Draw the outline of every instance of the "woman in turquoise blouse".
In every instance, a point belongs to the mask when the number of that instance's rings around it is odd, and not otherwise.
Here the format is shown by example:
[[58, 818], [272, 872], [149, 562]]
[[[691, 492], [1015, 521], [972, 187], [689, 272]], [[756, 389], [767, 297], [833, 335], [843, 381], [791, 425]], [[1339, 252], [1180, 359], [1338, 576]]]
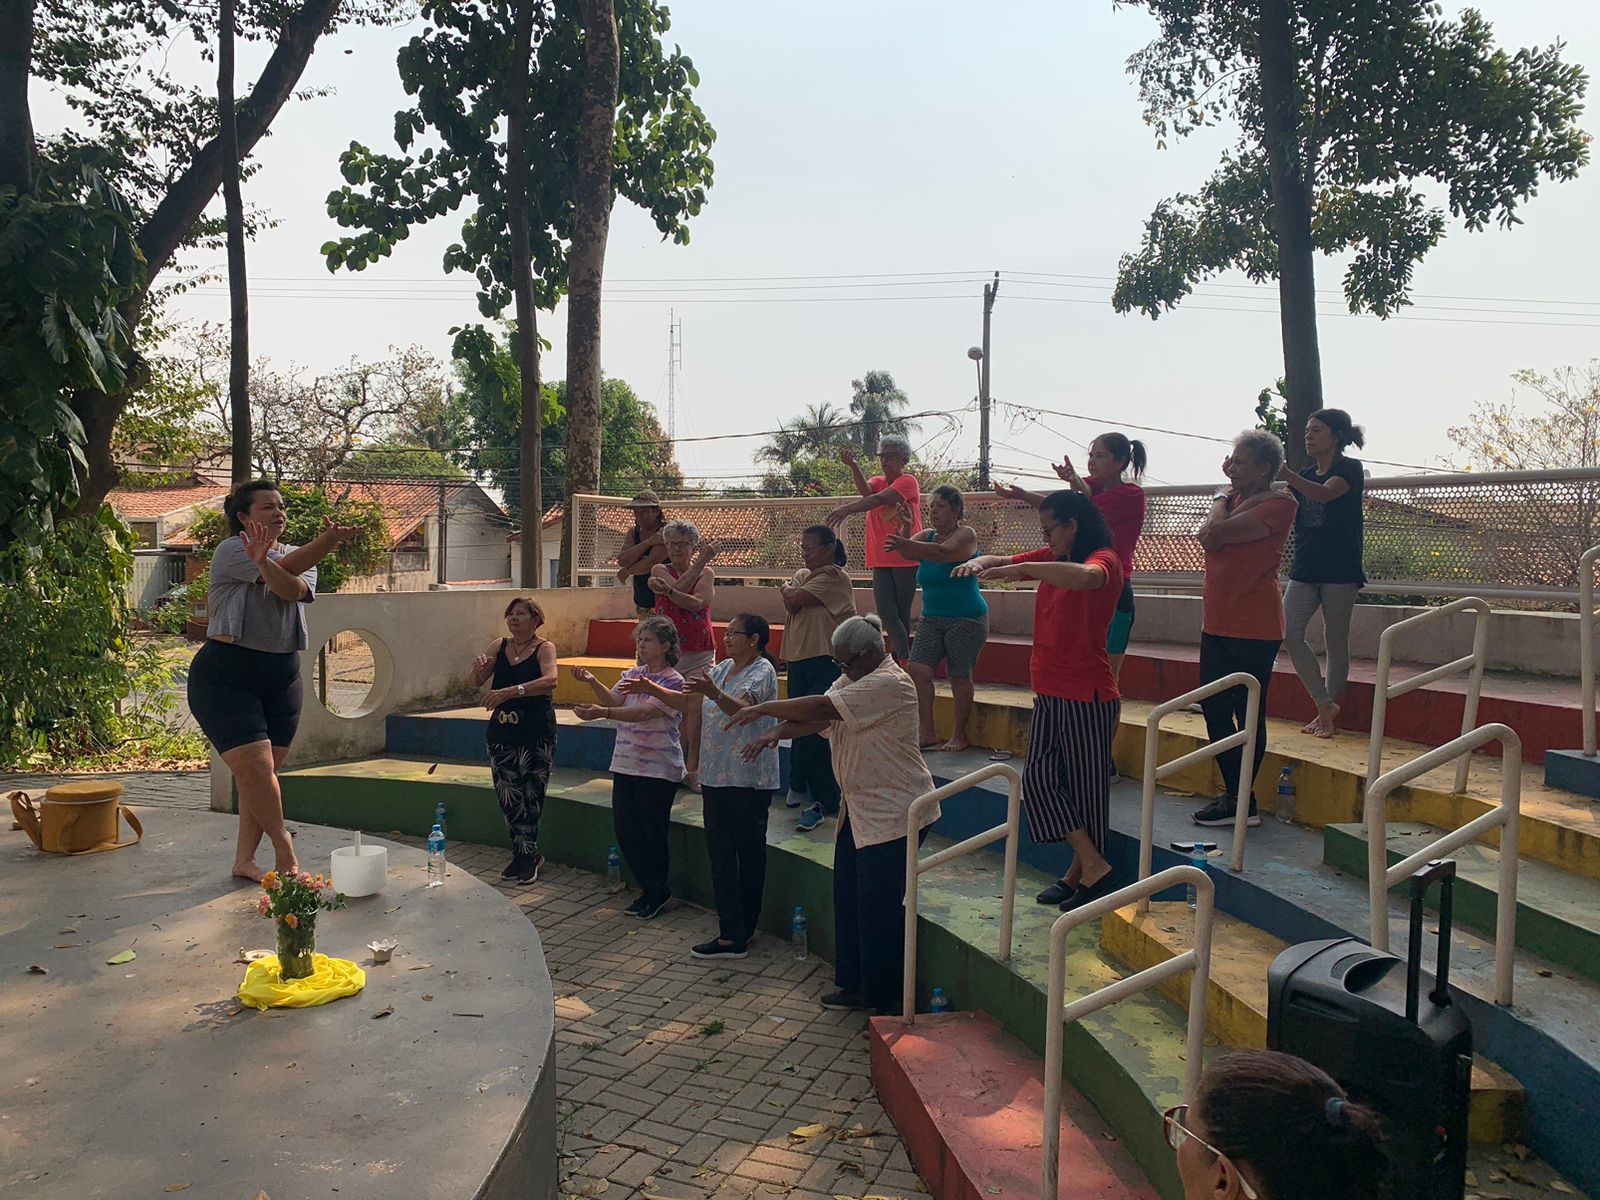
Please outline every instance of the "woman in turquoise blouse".
[[[954, 567], [979, 555], [976, 531], [962, 523], [965, 501], [959, 489], [945, 483], [932, 490], [928, 510], [932, 525], [909, 538], [890, 535], [887, 547], [895, 553], [918, 562], [917, 583], [922, 595], [921, 616], [907, 666], [919, 694], [920, 746], [952, 752], [968, 748], [968, 725], [973, 706], [973, 673], [989, 629], [988, 609], [976, 577], [952, 577]], [[954, 728], [949, 740], [941, 743], [933, 721], [933, 682], [940, 661], [945, 663], [955, 704]]]

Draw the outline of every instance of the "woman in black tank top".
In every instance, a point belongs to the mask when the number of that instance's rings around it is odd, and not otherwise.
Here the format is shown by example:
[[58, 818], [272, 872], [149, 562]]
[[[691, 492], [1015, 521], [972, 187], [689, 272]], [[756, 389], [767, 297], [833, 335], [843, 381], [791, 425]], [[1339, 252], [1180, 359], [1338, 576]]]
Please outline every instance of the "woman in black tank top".
[[505, 616], [509, 637], [500, 639], [475, 661], [472, 676], [475, 685], [491, 684], [482, 703], [491, 712], [486, 731], [486, 743], [496, 795], [508, 828], [514, 856], [501, 877], [533, 882], [543, 861], [537, 846], [538, 829], [553, 761], [557, 723], [552, 697], [557, 681], [555, 645], [536, 634], [544, 618], [535, 601], [518, 596], [506, 607]]

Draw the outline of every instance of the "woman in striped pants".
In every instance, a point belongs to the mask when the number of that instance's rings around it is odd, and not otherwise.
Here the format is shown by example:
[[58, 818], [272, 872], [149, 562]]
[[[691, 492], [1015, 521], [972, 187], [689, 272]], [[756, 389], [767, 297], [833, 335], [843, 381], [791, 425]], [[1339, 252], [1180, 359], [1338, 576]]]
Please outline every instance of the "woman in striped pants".
[[1023, 786], [1023, 803], [1030, 835], [1035, 842], [1068, 842], [1074, 856], [1064, 876], [1037, 897], [1067, 911], [1111, 893], [1117, 886], [1104, 850], [1109, 821], [1110, 748], [1120, 713], [1120, 698], [1107, 650], [1107, 633], [1122, 591], [1123, 573], [1105, 517], [1087, 496], [1066, 489], [1047, 496], [1039, 508], [1040, 528], [1047, 545], [1017, 557], [986, 555], [954, 568], [953, 575], [976, 574], [983, 580], [1038, 580], [1030, 677], [1036, 695]]

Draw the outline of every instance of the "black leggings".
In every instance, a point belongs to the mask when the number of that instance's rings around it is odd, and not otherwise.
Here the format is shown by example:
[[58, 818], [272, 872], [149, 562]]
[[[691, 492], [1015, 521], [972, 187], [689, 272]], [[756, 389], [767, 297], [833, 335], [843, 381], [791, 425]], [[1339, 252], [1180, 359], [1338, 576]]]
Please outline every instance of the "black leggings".
[[268, 741], [274, 746], [289, 747], [297, 728], [302, 708], [303, 689], [299, 652], [268, 653], [212, 639], [206, 641], [194, 656], [187, 681], [187, 696], [190, 709], [205, 736], [220, 754], [250, 743]]
[[[1275, 659], [1281, 644], [1279, 640], [1238, 638], [1202, 633], [1199, 668], [1201, 685], [1209, 683], [1237, 671], [1243, 671], [1255, 677], [1260, 685], [1260, 697], [1253, 762], [1250, 768], [1252, 806], [1256, 803], [1253, 787], [1267, 749], [1267, 703]], [[1214, 695], [1201, 702], [1209, 739], [1215, 743], [1245, 728], [1248, 693], [1242, 685]], [[1224, 798], [1231, 804], [1238, 794], [1243, 751], [1240, 746], [1218, 754], [1217, 762], [1224, 781]]]
[[643, 899], [653, 902], [663, 902], [670, 897], [669, 866], [670, 812], [678, 786], [678, 780], [614, 773], [612, 795], [614, 831], [621, 854], [640, 887]]
[[755, 933], [763, 904], [767, 846], [766, 840], [771, 790], [703, 785], [703, 806], [706, 841], [719, 924], [719, 935], [723, 940], [742, 945]]

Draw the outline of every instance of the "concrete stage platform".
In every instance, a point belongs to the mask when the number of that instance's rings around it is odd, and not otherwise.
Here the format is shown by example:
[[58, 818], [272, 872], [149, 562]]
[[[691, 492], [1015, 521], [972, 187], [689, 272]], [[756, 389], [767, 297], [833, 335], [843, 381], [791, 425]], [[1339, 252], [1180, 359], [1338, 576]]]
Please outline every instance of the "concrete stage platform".
[[[257, 886], [227, 877], [237, 820], [226, 815], [144, 809], [145, 842], [134, 848], [70, 859], [36, 852], [22, 832], [0, 831], [0, 1191], [39, 1200], [184, 1195], [247, 1200], [264, 1191], [274, 1200], [422, 1197], [552, 1200], [557, 1181], [553, 993], [538, 934], [519, 908], [465, 871], [451, 871], [444, 887], [428, 891], [422, 853], [390, 844], [389, 877], [383, 892], [318, 918], [318, 951], [360, 963], [368, 975], [364, 992], [318, 1008], [256, 1012], [237, 1003], [241, 948], [274, 948], [273, 923], [254, 914]], [[324, 871], [347, 833], [299, 823], [296, 842], [303, 868]], [[365, 943], [387, 935], [401, 943], [392, 964], [374, 967]], [[105, 961], [131, 947], [137, 958], [116, 967]]]

